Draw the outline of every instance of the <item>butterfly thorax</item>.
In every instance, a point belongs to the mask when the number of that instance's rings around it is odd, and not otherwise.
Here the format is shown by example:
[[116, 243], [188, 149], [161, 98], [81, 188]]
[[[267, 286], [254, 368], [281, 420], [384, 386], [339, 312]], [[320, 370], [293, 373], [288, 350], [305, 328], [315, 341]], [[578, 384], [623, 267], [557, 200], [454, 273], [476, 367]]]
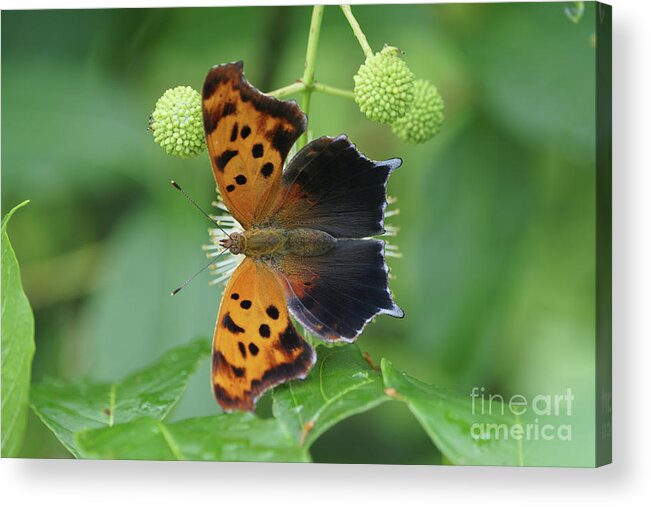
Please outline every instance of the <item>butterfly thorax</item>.
[[336, 239], [328, 233], [318, 230], [308, 228], [286, 229], [275, 227], [254, 226], [243, 232], [233, 232], [228, 239], [221, 244], [235, 254], [242, 253], [255, 259], [278, 255], [295, 255], [303, 257], [310, 257], [324, 254], [333, 248], [336, 243]]

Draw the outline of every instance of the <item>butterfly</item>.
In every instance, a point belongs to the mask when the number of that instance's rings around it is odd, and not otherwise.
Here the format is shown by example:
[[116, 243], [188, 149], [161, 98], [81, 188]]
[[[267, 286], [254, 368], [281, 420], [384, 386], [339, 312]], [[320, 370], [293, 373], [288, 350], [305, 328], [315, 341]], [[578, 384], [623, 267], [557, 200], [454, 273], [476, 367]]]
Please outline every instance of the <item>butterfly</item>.
[[247, 82], [242, 61], [213, 67], [206, 77], [202, 91], [202, 109], [207, 146], [217, 187], [227, 209], [244, 230], [231, 233], [219, 243], [223, 248], [245, 256], [224, 288], [213, 339], [212, 380], [214, 396], [224, 410], [254, 410], [257, 398], [267, 390], [288, 380], [305, 378], [316, 361], [315, 351], [298, 332], [291, 316], [316, 336], [328, 342], [354, 341], [371, 319], [381, 312], [401, 319], [405, 314], [395, 303], [388, 288], [388, 269], [384, 256], [384, 242], [370, 237], [383, 234], [387, 178], [403, 162], [397, 158], [378, 162], [370, 160], [360, 153], [346, 136], [317, 138], [301, 149], [285, 167], [285, 159], [296, 141], [306, 130], [307, 118], [295, 101], [283, 101], [262, 93]]

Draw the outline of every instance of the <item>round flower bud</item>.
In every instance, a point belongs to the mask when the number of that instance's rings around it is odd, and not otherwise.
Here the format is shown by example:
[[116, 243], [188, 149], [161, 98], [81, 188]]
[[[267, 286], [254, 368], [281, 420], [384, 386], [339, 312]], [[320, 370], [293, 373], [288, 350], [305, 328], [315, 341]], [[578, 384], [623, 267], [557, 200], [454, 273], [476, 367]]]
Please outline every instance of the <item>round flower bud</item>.
[[395, 121], [392, 125], [392, 129], [395, 135], [400, 139], [406, 142], [416, 144], [425, 142], [435, 136], [439, 131], [444, 120], [444, 102], [436, 87], [432, 84], [425, 80], [420, 79], [415, 81], [415, 94], [413, 102], [410, 109], [405, 116]]
[[205, 149], [205, 143], [200, 94], [188, 86], [180, 86], [167, 90], [157, 102], [155, 109], [150, 118], [149, 127], [153, 134], [155, 141], [165, 149], [168, 154], [185, 158], [190, 158], [199, 154]]
[[382, 123], [390, 124], [406, 114], [414, 98], [414, 76], [400, 55], [400, 49], [386, 45], [381, 52], [367, 58], [354, 77], [354, 98], [360, 109], [370, 120]]

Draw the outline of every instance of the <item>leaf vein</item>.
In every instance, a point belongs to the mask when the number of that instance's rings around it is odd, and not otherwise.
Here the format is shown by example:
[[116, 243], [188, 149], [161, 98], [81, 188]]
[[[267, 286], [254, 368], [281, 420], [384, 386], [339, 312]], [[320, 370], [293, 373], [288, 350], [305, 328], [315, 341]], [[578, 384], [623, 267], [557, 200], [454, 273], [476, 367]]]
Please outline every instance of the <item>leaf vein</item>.
[[181, 461], [186, 460], [180, 448], [171, 434], [165, 425], [162, 421], [155, 420], [155, 424], [159, 429], [165, 441], [169, 447], [172, 453], [177, 460]]

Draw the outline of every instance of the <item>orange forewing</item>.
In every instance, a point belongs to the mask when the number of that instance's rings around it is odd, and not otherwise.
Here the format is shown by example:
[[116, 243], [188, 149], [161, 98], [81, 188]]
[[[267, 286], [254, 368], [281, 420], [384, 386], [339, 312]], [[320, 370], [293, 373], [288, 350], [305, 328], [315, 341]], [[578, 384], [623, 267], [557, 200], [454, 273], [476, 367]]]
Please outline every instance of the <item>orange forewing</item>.
[[202, 96], [202, 104], [207, 146], [210, 155], [214, 176], [223, 199], [234, 218], [246, 229], [254, 223], [261, 224], [268, 218], [280, 193], [282, 172], [285, 159], [291, 147], [306, 128], [306, 117], [295, 101], [282, 101], [261, 93], [248, 83], [242, 72], [242, 62], [214, 66], [205, 79]]
[[253, 410], [258, 396], [268, 389], [289, 379], [305, 377], [315, 361], [315, 353], [311, 346], [303, 340], [296, 330], [289, 316], [284, 292], [274, 273], [265, 265], [246, 257], [233, 274], [224, 292], [214, 334], [212, 377], [215, 395], [220, 405], [227, 410]]

